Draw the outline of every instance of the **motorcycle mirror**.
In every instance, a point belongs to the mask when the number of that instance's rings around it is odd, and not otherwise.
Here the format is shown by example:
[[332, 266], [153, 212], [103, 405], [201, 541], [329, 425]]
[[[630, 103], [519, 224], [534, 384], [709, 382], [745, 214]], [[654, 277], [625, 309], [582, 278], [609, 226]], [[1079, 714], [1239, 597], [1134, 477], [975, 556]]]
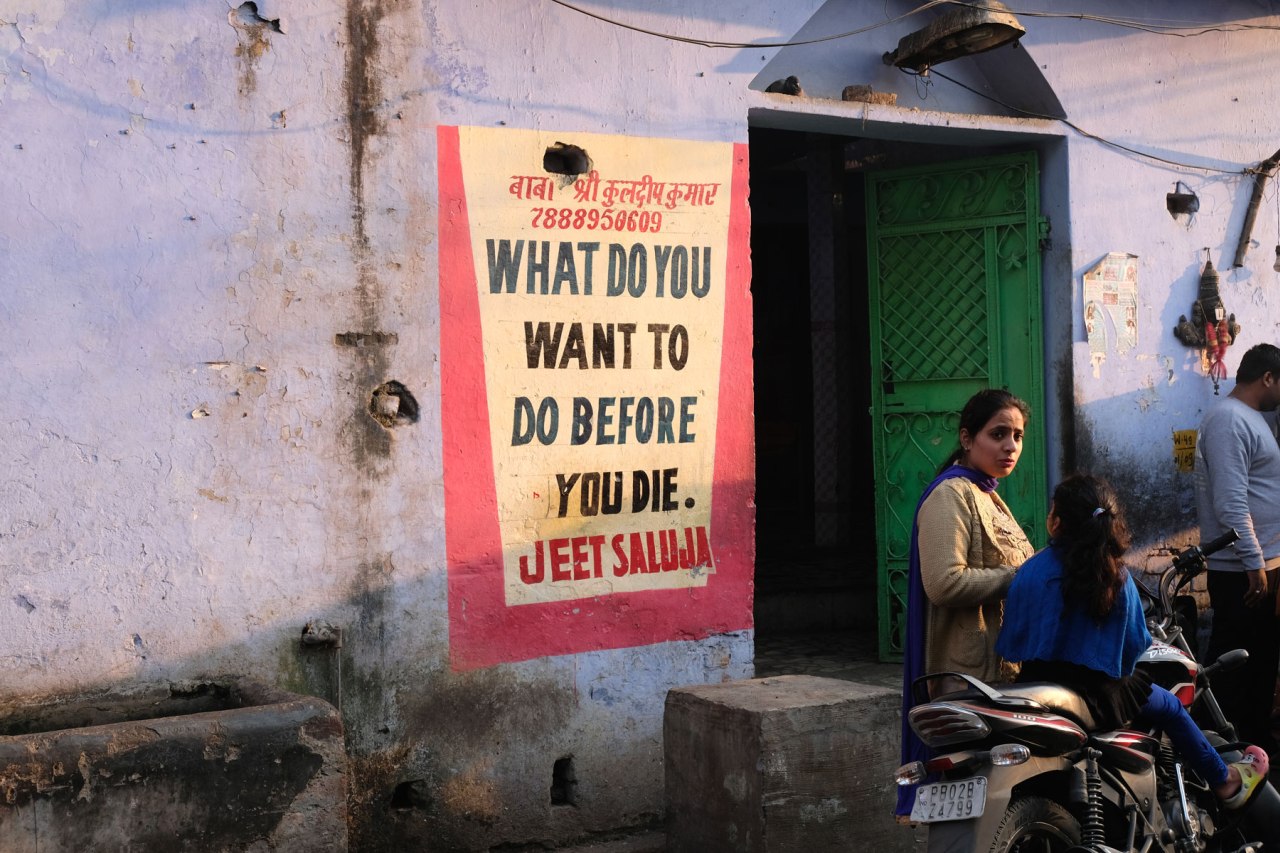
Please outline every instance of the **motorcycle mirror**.
[[1216, 673], [1233, 670], [1241, 666], [1248, 660], [1249, 655], [1246, 649], [1234, 649], [1219, 656], [1217, 660], [1202, 671], [1202, 677], [1207, 678], [1211, 677]]

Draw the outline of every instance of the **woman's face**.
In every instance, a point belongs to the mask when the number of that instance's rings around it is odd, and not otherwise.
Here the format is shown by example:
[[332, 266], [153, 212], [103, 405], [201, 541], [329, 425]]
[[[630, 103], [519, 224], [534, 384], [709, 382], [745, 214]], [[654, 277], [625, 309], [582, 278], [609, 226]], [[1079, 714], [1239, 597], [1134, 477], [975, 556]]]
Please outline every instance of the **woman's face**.
[[1012, 473], [1021, 454], [1024, 435], [1024, 417], [1019, 409], [1012, 407], [997, 412], [975, 436], [964, 429], [960, 430], [961, 445], [965, 452], [965, 465], [994, 478], [1003, 478]]

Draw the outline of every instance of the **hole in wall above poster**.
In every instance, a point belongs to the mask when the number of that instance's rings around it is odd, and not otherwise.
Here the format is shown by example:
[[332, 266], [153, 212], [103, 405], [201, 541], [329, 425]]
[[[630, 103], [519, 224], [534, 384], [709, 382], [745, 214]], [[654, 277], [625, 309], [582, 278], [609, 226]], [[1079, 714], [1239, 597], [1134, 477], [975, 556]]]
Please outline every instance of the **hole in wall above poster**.
[[543, 157], [543, 169], [550, 173], [573, 177], [590, 172], [592, 167], [591, 159], [585, 150], [578, 146], [557, 141], [555, 144], [547, 148]]

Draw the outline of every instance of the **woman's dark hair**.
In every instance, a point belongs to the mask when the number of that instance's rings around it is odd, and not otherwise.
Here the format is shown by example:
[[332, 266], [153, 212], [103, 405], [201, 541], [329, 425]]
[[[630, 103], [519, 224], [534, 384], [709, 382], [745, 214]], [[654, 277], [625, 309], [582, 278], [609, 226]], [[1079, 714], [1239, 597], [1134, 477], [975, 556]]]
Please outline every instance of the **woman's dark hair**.
[[[1000, 412], [1010, 408], [1020, 411], [1025, 421], [1030, 419], [1030, 408], [1026, 402], [1005, 389], [985, 389], [976, 393], [969, 399], [961, 412], [958, 431], [963, 430], [976, 437], [991, 419]], [[964, 455], [964, 447], [958, 447], [940, 466], [939, 473], [948, 467], [961, 461]]]
[[1082, 602], [1091, 616], [1100, 620], [1109, 614], [1128, 575], [1121, 561], [1130, 544], [1130, 533], [1115, 492], [1104, 479], [1087, 474], [1073, 474], [1061, 482], [1054, 491], [1052, 513], [1059, 522], [1052, 541], [1064, 564], [1062, 588], [1065, 602]]

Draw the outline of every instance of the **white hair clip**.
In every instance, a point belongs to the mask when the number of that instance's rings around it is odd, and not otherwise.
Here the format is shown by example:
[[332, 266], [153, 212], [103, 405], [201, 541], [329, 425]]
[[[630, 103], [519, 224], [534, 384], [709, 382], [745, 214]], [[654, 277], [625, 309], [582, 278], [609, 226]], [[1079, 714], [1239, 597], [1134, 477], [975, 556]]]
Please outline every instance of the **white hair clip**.
[[1101, 507], [1097, 507], [1092, 513], [1092, 517], [1095, 518], [1106, 513], [1105, 509]]

